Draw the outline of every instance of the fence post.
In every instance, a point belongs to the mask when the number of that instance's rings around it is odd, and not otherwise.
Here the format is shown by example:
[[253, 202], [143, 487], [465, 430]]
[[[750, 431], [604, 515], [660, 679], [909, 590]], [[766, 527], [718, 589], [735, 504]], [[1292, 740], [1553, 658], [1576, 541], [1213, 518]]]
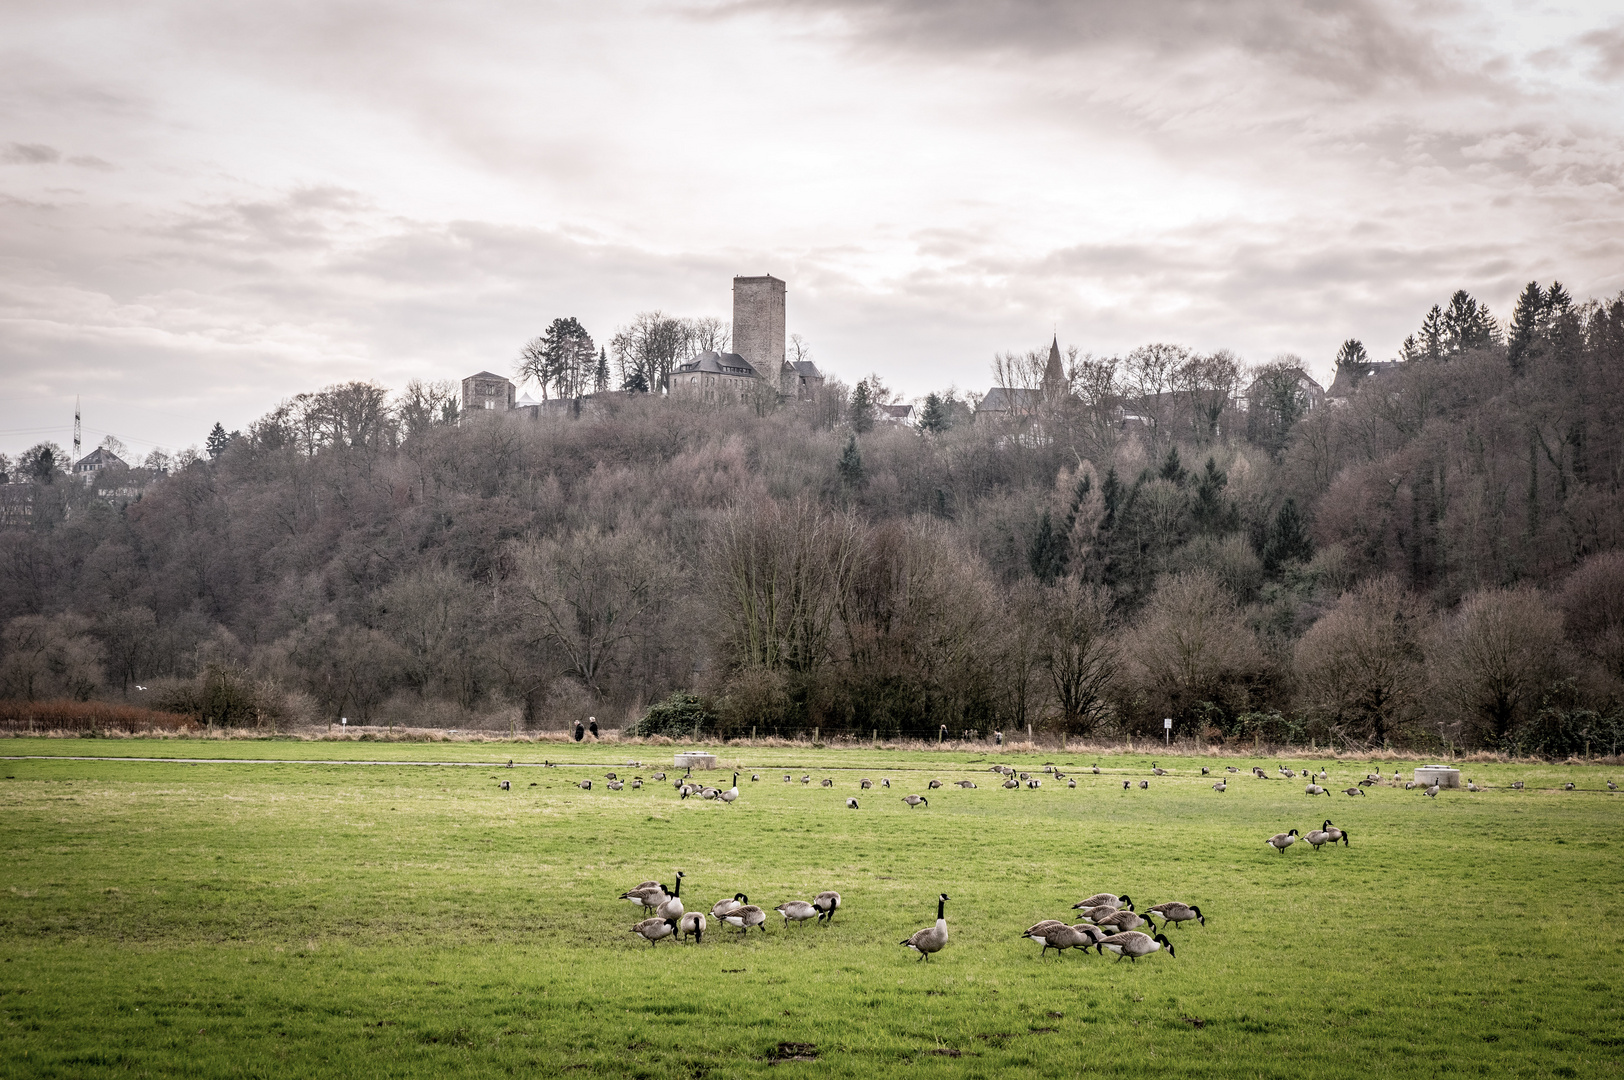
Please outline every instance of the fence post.
[[871, 734], [871, 745], [877, 748], [877, 729], [872, 729]]
[[813, 743], [815, 744], [820, 741], [821, 727], [815, 725]]
[[1033, 725], [1029, 722], [1027, 726], [1028, 728], [1028, 740], [1029, 746], [1033, 744], [1034, 739], [1033, 734]]
[[756, 740], [757, 734], [757, 728], [755, 724], [752, 727], [751, 744], [752, 742], [752, 746]]
[[1063, 752], [1067, 749], [1067, 733], [1063, 730], [1061, 733], [1061, 748]]

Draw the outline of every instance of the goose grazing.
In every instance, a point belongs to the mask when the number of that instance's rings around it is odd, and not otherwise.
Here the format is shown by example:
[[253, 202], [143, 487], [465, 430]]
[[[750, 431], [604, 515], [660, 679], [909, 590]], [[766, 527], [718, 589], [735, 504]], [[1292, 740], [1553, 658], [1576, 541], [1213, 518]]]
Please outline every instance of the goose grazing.
[[1323, 830], [1312, 830], [1308, 833], [1303, 835], [1302, 839], [1310, 844], [1317, 853], [1323, 845], [1331, 840], [1328, 833]]
[[[1576, 790], [1576, 786], [1575, 783], [1570, 781], [1565, 784], [1563, 790], [1569, 791]], [[1428, 794], [1436, 795], [1436, 784]]]
[[1516, 790], [1523, 790], [1525, 785], [1523, 780], [1519, 780], [1512, 783], [1511, 787]]
[[829, 890], [818, 893], [813, 900], [813, 906], [820, 911], [819, 920], [831, 923], [834, 915], [841, 905], [841, 895], [836, 891]]
[[579, 782], [577, 786], [583, 790], [591, 790], [594, 781], [586, 779]]
[[1605, 783], [1609, 791], [1617, 791], [1618, 789], [1616, 783], [1613, 779], [1610, 779]]
[[647, 940], [653, 947], [657, 941], [670, 936], [677, 930], [677, 920], [670, 920], [658, 917], [652, 917], [639, 922], [631, 928], [631, 932], [638, 934]]
[[967, 780], [961, 780], [956, 782], [956, 786], [957, 786], [965, 790], [974, 789], [978, 786], [973, 781]]
[[1332, 792], [1316, 783], [1311, 783], [1305, 787], [1305, 794], [1309, 796], [1325, 795], [1330, 796]]
[[1162, 776], [1167, 774], [1167, 770], [1160, 767], [1154, 760], [1152, 766], [1152, 774], [1158, 776]]
[[1148, 780], [1141, 780], [1139, 783], [1139, 788], [1142, 790], [1148, 790]]
[[708, 785], [700, 788], [699, 793], [702, 799], [709, 800], [715, 800], [720, 796], [721, 792], [717, 789]]
[[1077, 917], [1094, 924], [1099, 924], [1100, 920], [1108, 918], [1118, 912], [1119, 908], [1109, 905], [1100, 905], [1082, 909], [1081, 914]]
[[1367, 779], [1356, 782], [1361, 788], [1371, 786], [1379, 782]]
[[621, 895], [616, 899], [627, 900], [640, 907], [653, 908], [664, 902], [668, 895], [659, 882], [647, 881]]
[[943, 786], [939, 779], [931, 779], [927, 785], [928, 789], [933, 790], [939, 789]]
[[1350, 796], [1362, 796], [1366, 794], [1363, 788], [1356, 786], [1355, 786], [1344, 789], [1344, 793]]
[[606, 787], [612, 791], [620, 791], [624, 789], [624, 782], [617, 780], [612, 780], [607, 783]]
[[656, 782], [663, 782], [667, 779], [667, 775], [664, 771], [652, 773], [651, 779]]
[[1206, 776], [1210, 774], [1210, 768], [1203, 766], [1200, 771], [1201, 776]]
[[1058, 920], [1049, 919], [1038, 922], [1023, 932], [1022, 937], [1036, 941], [1043, 947], [1040, 953], [1040, 960], [1051, 946], [1048, 935], [1053, 934], [1059, 937], [1061, 932], [1069, 929], [1068, 924]]
[[891, 785], [888, 778], [882, 778], [881, 783], [882, 788], [889, 789]]
[[1124, 909], [1133, 910], [1133, 904], [1130, 897], [1125, 894], [1121, 895], [1106, 893], [1099, 893], [1091, 896], [1073, 905], [1073, 909], [1084, 909], [1096, 907], [1109, 907], [1114, 910]]
[[759, 782], [760, 778], [759, 774], [752, 773], [751, 778], [751, 782]]
[[825, 778], [820, 783], [821, 787], [828, 788], [833, 786], [833, 780], [829, 778]]
[[1147, 910], [1147, 914], [1156, 913], [1164, 919], [1164, 929], [1167, 922], [1174, 923], [1181, 928], [1184, 922], [1195, 921], [1204, 928], [1204, 918], [1199, 907], [1175, 901], [1155, 906]]
[[1123, 780], [1122, 784], [1123, 790], [1129, 790], [1131, 787], [1131, 780]]
[[945, 918], [945, 904], [949, 898], [947, 894], [941, 892], [938, 903], [938, 916], [934, 926], [917, 931], [899, 944], [913, 949], [920, 954], [920, 961], [928, 959], [930, 955], [940, 951], [948, 942], [948, 933]]
[[791, 920], [801, 923], [819, 917], [819, 911], [813, 904], [800, 900], [792, 900], [779, 905], [774, 909], [784, 916], [784, 923], [786, 927]]
[[740, 930], [742, 934], [747, 934], [750, 927], [759, 927], [764, 935], [765, 931], [766, 914], [764, 909], [752, 904], [746, 903], [741, 906], [733, 909], [721, 917], [721, 921]]
[[739, 798], [738, 778], [739, 774], [735, 772], [733, 779], [733, 785], [730, 789], [720, 792], [718, 796], [724, 803], [731, 804]]
[[1066, 782], [1068, 787], [1068, 788], [1075, 789], [1077, 786], [1077, 782], [1075, 778], [1067, 778]]
[[785, 784], [790, 783], [792, 778], [790, 774], [786, 773], [784, 776], [783, 781]]
[[867, 790], [871, 789], [873, 785], [871, 780], [867, 778], [860, 779], [859, 785], [861, 790]]
[[928, 801], [925, 797], [913, 794], [909, 794], [902, 799], [910, 808], [914, 808], [922, 804], [928, 806]]
[[1420, 786], [1419, 782], [1411, 780], [1404, 783], [1404, 790], [1410, 790], [1419, 786]]
[[643, 785], [643, 780], [640, 778], [634, 778], [631, 784], [632, 790], [640, 790]]
[[707, 927], [707, 922], [705, 914], [698, 912], [687, 912], [678, 920], [679, 940], [684, 939], [691, 934], [696, 944], [701, 943], [703, 934]]
[[605, 780], [615, 780], [619, 778], [616, 773], [611, 771], [605, 774]]
[[1212, 785], [1212, 789], [1216, 792], [1222, 793], [1227, 791], [1227, 784], [1225, 780], [1220, 780]]
[[1232, 774], [1236, 774], [1240, 771], [1237, 767], [1233, 766], [1226, 766], [1226, 771]]
[[1001, 786], [1006, 789], [1015, 789], [1020, 787], [1020, 781], [1011, 776], [1010, 778], [1006, 779]]
[[506, 791], [511, 791], [511, 783], [507, 780], [502, 780], [499, 785], [500, 789]]
[[1022, 771], [1017, 774], [1017, 778], [1023, 781], [1031, 779], [1031, 774], [1024, 771]]
[[1348, 846], [1348, 835], [1346, 831], [1337, 827], [1328, 819], [1322, 823], [1322, 830], [1329, 836], [1329, 842], [1333, 845], [1339, 841]]
[[858, 801], [855, 797], [848, 797], [846, 800], [846, 804], [847, 808], [855, 810], [860, 809]]
[[655, 910], [658, 916], [671, 920], [678, 920], [684, 913], [685, 909], [680, 897], [680, 886], [685, 875], [679, 869], [676, 873], [676, 880], [666, 899], [659, 903]]
[[803, 774], [801, 781], [802, 785], [806, 785], [810, 783], [810, 778], [809, 774]]
[[1160, 933], [1153, 936], [1137, 931], [1128, 931], [1114, 935], [1097, 943], [1096, 949], [1102, 951], [1107, 949], [1118, 955], [1118, 962], [1125, 957], [1135, 962], [1141, 956], [1145, 956], [1165, 948], [1170, 957], [1176, 956], [1172, 942]]
[[1474, 780], [1468, 777], [1467, 786], [1467, 790], [1470, 792], [1478, 792], [1482, 790], [1476, 785]]
[[731, 912], [736, 910], [748, 902], [748, 897], [742, 893], [736, 893], [734, 897], [721, 900], [716, 903], [711, 910], [711, 915], [717, 919], [721, 919]]
[[1141, 925], [1147, 925], [1148, 921], [1145, 917], [1133, 911], [1127, 910], [1120, 910], [1104, 917], [1092, 920], [1093, 924], [1103, 930], [1113, 933], [1132, 930]]
[[1288, 832], [1276, 834], [1267, 840], [1266, 844], [1276, 848], [1279, 853], [1282, 853], [1298, 839], [1298, 830], [1292, 829]]
[[1041, 780], [1037, 778], [1026, 780], [1026, 786], [1030, 789], [1037, 790], [1041, 785]]

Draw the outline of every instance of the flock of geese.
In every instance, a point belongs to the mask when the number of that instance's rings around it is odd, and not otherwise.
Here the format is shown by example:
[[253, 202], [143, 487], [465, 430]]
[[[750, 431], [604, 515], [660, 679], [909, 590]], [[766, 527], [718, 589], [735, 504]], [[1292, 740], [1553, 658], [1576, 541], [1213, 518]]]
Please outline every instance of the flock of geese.
[[[631, 932], [654, 944], [674, 934], [680, 942], [691, 936], [696, 944], [701, 942], [711, 919], [739, 930], [742, 937], [755, 927], [766, 933], [767, 910], [749, 902], [748, 895], [740, 892], [716, 902], [707, 914], [700, 911], [687, 911], [679, 894], [685, 874], [679, 868], [672, 886], [668, 889], [658, 881], [645, 881], [617, 897], [654, 913], [632, 927]], [[773, 909], [783, 917], [783, 926], [815, 920], [831, 924], [842, 903], [838, 891], [828, 890], [819, 893], [810, 901], [796, 899], [784, 902]]]
[[[1198, 906], [1172, 901], [1156, 905], [1141, 913], [1135, 911], [1131, 899], [1126, 894], [1098, 893], [1074, 904], [1073, 909], [1081, 912], [1081, 922], [1073, 924], [1051, 919], [1038, 922], [1021, 935], [1041, 944], [1040, 959], [1052, 948], [1062, 957], [1066, 949], [1080, 948], [1085, 952], [1091, 947], [1100, 955], [1107, 951], [1132, 961], [1165, 949], [1169, 957], [1177, 956], [1173, 944], [1162, 931], [1171, 923], [1179, 927], [1192, 920], [1205, 927], [1205, 918]], [[1163, 918], [1161, 928], [1156, 927], [1154, 917]]]

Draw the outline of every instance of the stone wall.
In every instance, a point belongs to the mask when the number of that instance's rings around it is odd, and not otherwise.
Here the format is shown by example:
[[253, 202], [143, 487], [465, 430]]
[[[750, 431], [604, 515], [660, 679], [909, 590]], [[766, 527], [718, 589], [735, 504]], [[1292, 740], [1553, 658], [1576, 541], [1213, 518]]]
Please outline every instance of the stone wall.
[[785, 358], [786, 348], [785, 307], [785, 282], [767, 275], [758, 277], [734, 277], [733, 282], [733, 309], [732, 332], [733, 351], [741, 355], [764, 377], [776, 383]]

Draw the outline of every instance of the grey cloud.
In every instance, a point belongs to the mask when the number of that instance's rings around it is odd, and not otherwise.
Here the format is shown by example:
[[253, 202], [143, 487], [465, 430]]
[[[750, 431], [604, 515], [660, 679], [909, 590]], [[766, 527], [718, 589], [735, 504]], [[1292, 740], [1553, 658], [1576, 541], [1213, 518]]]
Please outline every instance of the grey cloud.
[[43, 144], [28, 144], [13, 142], [4, 150], [0, 152], [0, 161], [9, 164], [45, 164], [54, 163], [60, 160], [62, 154], [53, 147]]
[[1596, 61], [1592, 70], [1600, 79], [1612, 81], [1624, 78], [1624, 23], [1608, 28], [1588, 32], [1579, 38], [1580, 43], [1594, 52]]
[[789, 0], [742, 0], [712, 9], [715, 14], [796, 10], [812, 15], [833, 13], [848, 21], [852, 41], [933, 53], [1008, 54], [1047, 57], [1128, 48], [1162, 59], [1229, 49], [1285, 67], [1300, 76], [1347, 88], [1368, 88], [1379, 83], [1426, 84], [1451, 67], [1412, 18], [1372, 0], [1281, 4], [1270, 0], [1240, 0], [1222, 5], [1193, 0], [1002, 0]]
[[116, 167], [111, 163], [101, 158], [90, 155], [76, 155], [66, 159], [68, 164], [83, 168], [87, 168], [99, 171], [115, 171]]

